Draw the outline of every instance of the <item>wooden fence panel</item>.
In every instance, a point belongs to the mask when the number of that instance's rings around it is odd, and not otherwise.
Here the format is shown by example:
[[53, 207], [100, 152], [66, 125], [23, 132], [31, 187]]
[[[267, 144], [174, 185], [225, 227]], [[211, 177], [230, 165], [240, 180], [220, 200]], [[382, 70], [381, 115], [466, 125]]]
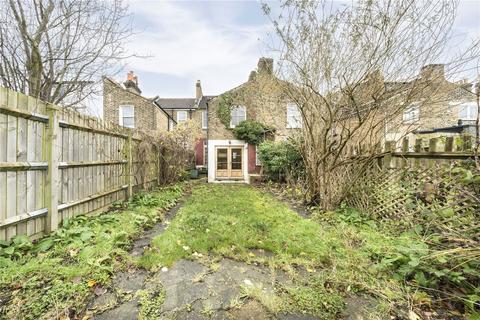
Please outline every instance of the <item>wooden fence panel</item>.
[[[54, 230], [63, 220], [77, 215], [103, 210], [114, 202], [129, 199], [128, 189], [138, 190], [155, 186], [158, 173], [153, 149], [146, 155], [148, 166], [142, 174], [139, 156], [132, 154], [143, 139], [139, 132], [104, 122], [99, 119], [84, 115], [69, 109], [60, 109], [28, 96], [0, 87], [0, 240], [8, 240], [17, 235], [26, 235], [33, 238], [38, 238], [50, 230]], [[55, 122], [52, 118], [59, 118], [54, 130], [48, 126]], [[135, 135], [134, 139], [128, 138]]]

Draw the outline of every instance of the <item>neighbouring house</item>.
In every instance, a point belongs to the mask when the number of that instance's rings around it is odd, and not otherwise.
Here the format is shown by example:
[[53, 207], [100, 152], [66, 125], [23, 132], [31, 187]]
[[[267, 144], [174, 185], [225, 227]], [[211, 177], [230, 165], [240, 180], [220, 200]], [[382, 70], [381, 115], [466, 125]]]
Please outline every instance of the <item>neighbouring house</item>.
[[141, 95], [141, 91], [138, 85], [138, 77], [131, 71], [127, 74], [127, 79], [122, 85], [109, 77], [103, 77], [103, 116], [104, 120], [126, 127], [139, 129], [146, 132], [168, 131], [170, 123], [175, 123], [175, 120], [154, 101], [159, 97], [151, 98], [147, 98]]
[[195, 145], [195, 164], [197, 168], [207, 168], [208, 151], [207, 147], [208, 131], [209, 122], [207, 112], [207, 102], [216, 96], [208, 96], [203, 94], [200, 80], [197, 80], [195, 87], [195, 97], [181, 98], [157, 98], [154, 102], [158, 105], [168, 114], [170, 118], [169, 127], [170, 131], [174, 129], [176, 124], [180, 124], [187, 121], [194, 121], [201, 130], [201, 135], [198, 139]]
[[403, 113], [385, 125], [385, 140], [398, 141], [404, 137], [414, 138], [429, 138], [443, 136], [452, 136], [466, 134], [475, 135], [478, 110], [476, 99], [476, 91], [479, 86], [465, 81], [451, 82], [445, 77], [445, 68], [443, 64], [432, 64], [423, 67], [416, 79], [410, 82], [402, 83], [386, 83], [386, 90], [394, 86], [406, 88], [414, 86], [419, 88], [418, 93], [414, 91], [408, 105], [404, 108]]
[[[233, 128], [245, 120], [254, 120], [275, 129], [272, 139], [277, 141], [283, 140], [302, 127], [302, 120], [298, 107], [288, 96], [281, 86], [286, 84], [274, 76], [273, 69], [273, 59], [265, 58], [260, 58], [256, 71], [251, 72], [248, 81], [209, 100], [207, 104], [208, 114], [208, 182], [249, 182], [252, 175], [258, 175], [261, 167], [257, 154], [257, 146], [249, 144], [242, 140], [238, 140], [232, 132]], [[222, 121], [220, 109], [225, 107], [223, 102], [229, 100], [230, 123]]]
[[335, 131], [341, 132], [342, 126], [351, 129], [356, 127], [360, 118], [365, 124], [362, 129], [356, 131], [356, 138], [352, 140], [352, 145], [375, 144], [379, 141], [392, 141], [396, 143], [396, 148], [401, 148], [403, 138], [411, 140], [419, 138], [430, 138], [442, 136], [458, 136], [467, 134], [474, 136], [476, 132], [477, 106], [476, 97], [478, 86], [465, 81], [451, 82], [446, 78], [444, 64], [431, 64], [423, 67], [418, 75], [409, 81], [386, 81], [380, 71], [373, 72], [366, 77], [364, 81], [358, 84], [352, 94], [357, 102], [362, 106], [362, 110], [351, 110], [346, 97], [339, 93], [339, 101], [343, 101], [346, 107], [343, 120]]

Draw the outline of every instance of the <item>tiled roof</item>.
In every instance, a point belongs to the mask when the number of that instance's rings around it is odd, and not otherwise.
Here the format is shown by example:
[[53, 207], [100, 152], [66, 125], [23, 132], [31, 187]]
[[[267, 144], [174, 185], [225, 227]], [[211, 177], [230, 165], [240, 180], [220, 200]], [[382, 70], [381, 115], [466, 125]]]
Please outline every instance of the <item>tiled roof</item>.
[[191, 98], [160, 98], [156, 100], [159, 105], [164, 109], [192, 109], [196, 108], [195, 104], [196, 100], [197, 99]]
[[208, 96], [203, 96], [199, 103], [198, 102], [198, 107], [202, 109], [205, 109], [207, 106], [207, 102], [213, 98], [217, 96], [211, 95]]
[[216, 96], [203, 96], [201, 100], [197, 104], [197, 100], [194, 98], [160, 98], [155, 101], [164, 109], [189, 109], [206, 108], [207, 101]]

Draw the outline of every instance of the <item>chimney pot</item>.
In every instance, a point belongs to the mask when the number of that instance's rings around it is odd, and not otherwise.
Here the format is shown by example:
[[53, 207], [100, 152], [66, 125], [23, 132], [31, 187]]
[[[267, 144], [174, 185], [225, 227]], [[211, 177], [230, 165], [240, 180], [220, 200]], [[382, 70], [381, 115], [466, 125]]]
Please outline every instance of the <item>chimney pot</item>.
[[127, 74], [127, 79], [124, 83], [125, 87], [128, 91], [133, 92], [139, 94], [141, 94], [141, 91], [138, 86], [138, 77], [135, 75], [133, 71], [129, 71]]
[[133, 71], [129, 71], [127, 74], [127, 81], [133, 81], [134, 73]]

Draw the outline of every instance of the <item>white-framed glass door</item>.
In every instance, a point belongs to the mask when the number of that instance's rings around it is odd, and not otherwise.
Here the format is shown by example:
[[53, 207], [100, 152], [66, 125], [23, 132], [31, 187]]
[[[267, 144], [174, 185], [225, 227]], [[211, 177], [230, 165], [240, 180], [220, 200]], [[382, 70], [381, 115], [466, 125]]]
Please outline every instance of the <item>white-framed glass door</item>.
[[243, 146], [231, 146], [227, 147], [215, 147], [215, 175], [217, 179], [243, 179]]

